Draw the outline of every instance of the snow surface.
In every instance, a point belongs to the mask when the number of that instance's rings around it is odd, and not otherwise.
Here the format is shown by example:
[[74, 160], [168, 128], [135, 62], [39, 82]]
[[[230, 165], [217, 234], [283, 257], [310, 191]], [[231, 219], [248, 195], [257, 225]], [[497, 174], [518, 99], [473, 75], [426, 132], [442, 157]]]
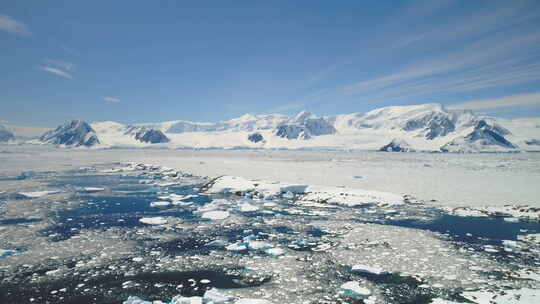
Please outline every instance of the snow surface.
[[[177, 150], [142, 150], [138, 149], [126, 150], [66, 150], [50, 146], [16, 145], [1, 148], [11, 153], [0, 153], [1, 175], [16, 176], [25, 171], [40, 171], [76, 169], [95, 163], [114, 162], [121, 160], [148, 163], [175, 168], [201, 176], [215, 177], [226, 174], [252, 180], [279, 181], [284, 184], [321, 185], [340, 188], [365, 189], [411, 196], [427, 201], [438, 200], [432, 204], [459, 206], [502, 206], [510, 204], [540, 207], [540, 153], [500, 154], [444, 154], [308, 151]], [[32, 192], [30, 188], [22, 192]]]

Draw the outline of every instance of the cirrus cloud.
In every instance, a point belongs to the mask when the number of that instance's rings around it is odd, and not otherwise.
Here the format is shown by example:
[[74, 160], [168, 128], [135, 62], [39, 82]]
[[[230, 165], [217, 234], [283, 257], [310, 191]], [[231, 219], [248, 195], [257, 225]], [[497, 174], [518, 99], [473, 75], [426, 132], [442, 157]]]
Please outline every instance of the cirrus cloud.
[[25, 24], [19, 21], [18, 21], [11, 17], [6, 15], [0, 15], [0, 30], [11, 34], [18, 35], [30, 35], [31, 33], [28, 28]]
[[118, 98], [107, 96], [103, 97], [103, 100], [108, 101], [106, 102], [117, 103], [119, 102], [122, 101]]
[[41, 70], [67, 79], [73, 79], [72, 75], [69, 73], [60, 69], [47, 66], [43, 66], [42, 68], [41, 66]]
[[474, 100], [452, 105], [447, 106], [448, 109], [457, 109], [480, 110], [488, 110], [501, 108], [514, 107], [521, 107], [540, 106], [540, 93], [530, 93], [526, 94], [520, 94], [496, 98], [488, 99]]

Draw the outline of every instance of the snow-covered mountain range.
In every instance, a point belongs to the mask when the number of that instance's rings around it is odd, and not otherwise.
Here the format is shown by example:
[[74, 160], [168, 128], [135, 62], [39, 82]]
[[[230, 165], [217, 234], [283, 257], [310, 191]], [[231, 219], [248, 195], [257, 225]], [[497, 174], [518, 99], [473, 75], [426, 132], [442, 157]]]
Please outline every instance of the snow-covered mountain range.
[[89, 124], [79, 121], [70, 122], [42, 136], [41, 142], [72, 146], [125, 147], [145, 147], [154, 146], [168, 148], [226, 148], [314, 149], [409, 151], [474, 152], [540, 151], [540, 118], [507, 119], [479, 116], [470, 111], [462, 111], [449, 110], [438, 104], [423, 104], [425, 105], [384, 107], [365, 113], [356, 113], [324, 117], [320, 117], [307, 112], [302, 112], [293, 117], [279, 114], [257, 115], [246, 115], [226, 121], [214, 123], [204, 123], [184, 121], [174, 121], [133, 125], [125, 125], [115, 122], [98, 122]]

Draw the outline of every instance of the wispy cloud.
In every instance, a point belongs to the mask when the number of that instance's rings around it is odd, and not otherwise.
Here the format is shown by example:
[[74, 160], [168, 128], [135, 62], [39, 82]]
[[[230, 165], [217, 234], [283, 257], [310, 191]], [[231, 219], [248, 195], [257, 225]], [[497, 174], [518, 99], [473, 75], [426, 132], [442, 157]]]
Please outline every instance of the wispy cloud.
[[23, 23], [19, 21], [18, 21], [11, 17], [6, 15], [0, 15], [0, 30], [11, 34], [18, 35], [30, 35], [31, 33], [27, 26]]
[[40, 69], [49, 73], [68, 79], [73, 79], [72, 71], [74, 67], [73, 63], [61, 60], [53, 59], [45, 59], [44, 61], [45, 65], [40, 67]]
[[452, 109], [458, 109], [481, 110], [487, 110], [512, 107], [519, 107], [540, 106], [540, 93], [529, 93], [525, 94], [521, 94], [509, 96], [490, 99], [474, 100], [452, 105], [447, 106], [447, 108]]
[[46, 59], [45, 61], [48, 65], [56, 67], [66, 71], [70, 71], [74, 68], [74, 64], [73, 63], [61, 60], [51, 59]]
[[108, 101], [106, 102], [117, 103], [119, 102], [122, 101], [118, 98], [107, 96], [103, 97], [103, 100]]
[[[436, 102], [438, 97], [465, 96], [470, 93], [489, 94], [490, 90], [520, 86], [525, 87], [540, 83], [540, 58], [539, 54], [540, 32], [535, 24], [540, 21], [540, 12], [535, 1], [495, 1], [473, 4], [469, 10], [452, 9], [461, 2], [449, 1], [416, 1], [407, 9], [387, 22], [374, 40], [367, 44], [372, 50], [367, 60], [362, 56], [358, 56], [358, 61], [331, 70], [333, 74], [352, 75], [352, 77], [342, 77], [343, 81], [321, 91], [319, 87], [313, 86], [310, 92], [300, 99], [307, 107], [323, 100], [334, 103], [352, 100], [369, 100], [370, 104], [379, 103]], [[319, 81], [328, 74], [321, 72], [315, 79]], [[357, 81], [352, 81], [354, 75], [358, 75]], [[448, 12], [460, 12], [456, 14]]]
[[69, 47], [65, 45], [60, 45], [61, 49], [65, 52], [70, 55], [76, 56], [80, 56], [81, 55], [79, 51], [71, 47]]
[[45, 66], [41, 67], [41, 71], [42, 70], [67, 79], [73, 79], [72, 75], [69, 73], [60, 69], [47, 66]]

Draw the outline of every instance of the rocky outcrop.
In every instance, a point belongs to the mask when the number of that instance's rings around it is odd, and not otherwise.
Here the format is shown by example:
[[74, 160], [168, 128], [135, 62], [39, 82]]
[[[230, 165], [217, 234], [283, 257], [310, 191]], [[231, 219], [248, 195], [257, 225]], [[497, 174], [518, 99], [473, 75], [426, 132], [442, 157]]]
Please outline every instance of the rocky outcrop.
[[454, 115], [452, 113], [438, 112], [433, 111], [406, 121], [402, 129], [405, 131], [412, 131], [422, 129], [424, 137], [429, 140], [439, 137], [445, 136], [454, 131], [456, 128], [454, 123], [455, 119]]
[[276, 136], [288, 139], [307, 139], [311, 138], [311, 135], [310, 135], [308, 130], [303, 126], [299, 125], [293, 125], [285, 124], [287, 125], [282, 125], [277, 128], [276, 132]]
[[128, 126], [125, 134], [131, 135], [137, 140], [144, 143], [156, 144], [159, 143], [166, 143], [170, 141], [168, 137], [164, 133], [159, 130], [152, 129], [140, 126]]
[[489, 124], [484, 120], [479, 120], [474, 128], [474, 130], [466, 136], [457, 138], [446, 144], [439, 149], [443, 152], [471, 152], [494, 151], [512, 150], [518, 148], [505, 138], [500, 132], [500, 128]]
[[277, 127], [275, 134], [280, 137], [290, 139], [308, 139], [314, 136], [327, 135], [336, 133], [336, 129], [326, 118], [318, 117], [308, 112], [301, 112], [295, 117], [291, 119], [287, 122]]
[[253, 133], [248, 135], [248, 140], [254, 143], [256, 143], [260, 142], [264, 140], [263, 136], [259, 133]]
[[90, 147], [99, 144], [100, 142], [95, 132], [89, 124], [81, 120], [73, 120], [62, 125], [51, 131], [47, 132], [40, 137], [40, 141], [47, 144], [51, 144], [69, 146], [75, 147], [80, 146]]
[[403, 140], [395, 139], [393, 139], [390, 143], [380, 148], [379, 151], [386, 152], [414, 152], [414, 151], [408, 143]]

